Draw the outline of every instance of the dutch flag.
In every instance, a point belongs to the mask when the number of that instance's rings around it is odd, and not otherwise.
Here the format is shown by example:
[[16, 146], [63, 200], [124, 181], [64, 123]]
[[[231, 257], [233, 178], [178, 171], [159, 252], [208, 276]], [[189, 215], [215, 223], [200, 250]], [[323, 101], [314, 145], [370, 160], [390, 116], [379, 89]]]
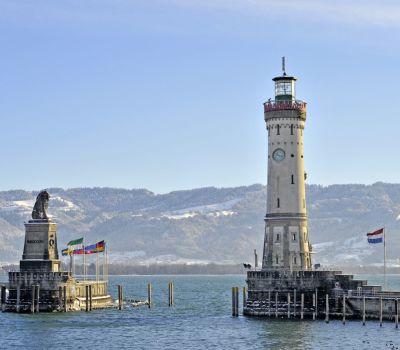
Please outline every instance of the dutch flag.
[[382, 228], [370, 233], [367, 233], [367, 237], [368, 243], [374, 244], [377, 243], [381, 243], [383, 242], [384, 228]]

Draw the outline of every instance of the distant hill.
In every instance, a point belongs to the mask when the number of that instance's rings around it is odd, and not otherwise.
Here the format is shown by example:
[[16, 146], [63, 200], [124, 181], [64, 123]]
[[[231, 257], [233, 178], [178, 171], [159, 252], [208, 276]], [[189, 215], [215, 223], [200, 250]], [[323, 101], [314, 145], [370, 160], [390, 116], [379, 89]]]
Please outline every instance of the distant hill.
[[[103, 239], [107, 240], [112, 261], [135, 263], [157, 263], [214, 262], [226, 264], [253, 261], [253, 249], [257, 248], [261, 257], [263, 241], [266, 189], [262, 184], [232, 188], [216, 188], [212, 187], [181, 191], [158, 195], [144, 189], [131, 190], [111, 188], [77, 188], [65, 190], [60, 188], [47, 189], [51, 196], [49, 212], [58, 224], [58, 240], [60, 249], [70, 240], [84, 235], [87, 243]], [[400, 241], [400, 184], [377, 183], [372, 185], [334, 185], [326, 187], [315, 185], [307, 185], [307, 201], [309, 217], [309, 235], [314, 248], [314, 261], [327, 265], [349, 266], [382, 263], [382, 245], [369, 246], [366, 242], [366, 232], [384, 225], [387, 229], [388, 255], [391, 264], [398, 264]], [[15, 191], [0, 191], [0, 262], [16, 263], [22, 255], [24, 230], [23, 222], [29, 220], [37, 192]]]

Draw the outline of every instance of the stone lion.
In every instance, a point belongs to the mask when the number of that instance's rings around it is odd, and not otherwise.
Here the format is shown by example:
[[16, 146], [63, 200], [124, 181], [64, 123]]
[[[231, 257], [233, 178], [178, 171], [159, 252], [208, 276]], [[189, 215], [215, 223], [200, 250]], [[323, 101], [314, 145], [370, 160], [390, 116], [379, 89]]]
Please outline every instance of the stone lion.
[[49, 193], [45, 190], [42, 190], [38, 195], [36, 199], [35, 205], [34, 205], [32, 213], [32, 217], [34, 220], [37, 219], [48, 219], [47, 213], [48, 205], [50, 197]]

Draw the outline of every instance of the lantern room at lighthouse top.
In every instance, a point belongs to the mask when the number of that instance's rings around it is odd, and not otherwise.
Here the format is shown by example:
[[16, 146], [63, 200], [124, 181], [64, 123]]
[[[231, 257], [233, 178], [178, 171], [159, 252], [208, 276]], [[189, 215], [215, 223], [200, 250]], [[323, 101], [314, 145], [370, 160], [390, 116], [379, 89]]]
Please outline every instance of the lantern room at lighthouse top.
[[282, 72], [283, 70], [282, 76], [275, 77], [273, 80], [275, 83], [275, 101], [295, 101], [295, 84], [296, 78], [292, 76], [287, 76], [285, 69], [285, 57], [282, 57]]

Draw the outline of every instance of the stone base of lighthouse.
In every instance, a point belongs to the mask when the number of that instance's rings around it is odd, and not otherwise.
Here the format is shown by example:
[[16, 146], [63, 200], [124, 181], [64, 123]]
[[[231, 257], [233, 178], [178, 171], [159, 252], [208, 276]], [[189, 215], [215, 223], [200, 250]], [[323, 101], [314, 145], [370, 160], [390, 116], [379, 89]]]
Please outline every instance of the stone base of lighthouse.
[[400, 292], [391, 292], [383, 291], [381, 286], [368, 285], [367, 281], [354, 279], [354, 275], [344, 274], [340, 271], [307, 271], [263, 270], [261, 271], [248, 271], [247, 276], [248, 293], [243, 309], [243, 315], [277, 318], [340, 318], [344, 316], [348, 318], [362, 318], [364, 311], [367, 318], [376, 319], [380, 317], [382, 304], [382, 319], [394, 319], [400, 298]]

